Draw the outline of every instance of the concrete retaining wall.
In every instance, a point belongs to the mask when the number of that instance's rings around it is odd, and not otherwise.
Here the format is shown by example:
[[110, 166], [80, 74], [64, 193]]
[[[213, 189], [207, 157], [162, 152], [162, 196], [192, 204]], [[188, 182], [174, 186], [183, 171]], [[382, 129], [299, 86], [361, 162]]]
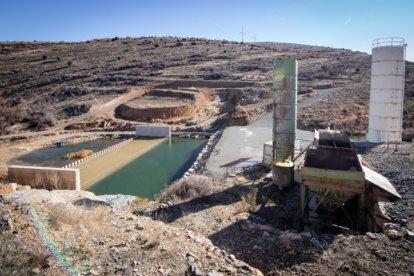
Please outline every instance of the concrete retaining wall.
[[169, 126], [158, 126], [142, 125], [138, 125], [140, 126], [136, 126], [136, 136], [139, 137], [167, 137], [167, 138], [171, 137], [171, 127]]
[[197, 172], [201, 172], [204, 168], [201, 161], [207, 159], [210, 155], [218, 141], [218, 139], [222, 133], [222, 131], [217, 131], [217, 132], [211, 135], [210, 133], [210, 136], [205, 146], [199, 154], [196, 160], [188, 170], [184, 173], [183, 178], [185, 178], [193, 174], [196, 174]]
[[21, 185], [28, 185], [34, 188], [52, 190], [80, 190], [80, 174], [79, 169], [73, 169], [59, 168], [47, 167], [21, 166], [13, 165], [8, 167], [8, 175], [10, 182], [15, 182]]

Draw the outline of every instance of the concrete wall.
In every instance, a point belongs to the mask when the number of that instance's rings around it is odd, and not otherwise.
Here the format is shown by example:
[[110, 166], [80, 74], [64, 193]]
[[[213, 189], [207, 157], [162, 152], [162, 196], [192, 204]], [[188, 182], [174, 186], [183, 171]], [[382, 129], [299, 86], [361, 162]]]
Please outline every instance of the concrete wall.
[[15, 182], [22, 185], [28, 185], [33, 188], [53, 190], [80, 190], [80, 174], [79, 169], [54, 168], [50, 167], [21, 166], [14, 165], [9, 167], [8, 168], [8, 174], [10, 182]]
[[138, 125], [140, 126], [136, 126], [136, 136], [139, 137], [171, 137], [171, 127], [169, 126], [156, 126], [142, 125]]

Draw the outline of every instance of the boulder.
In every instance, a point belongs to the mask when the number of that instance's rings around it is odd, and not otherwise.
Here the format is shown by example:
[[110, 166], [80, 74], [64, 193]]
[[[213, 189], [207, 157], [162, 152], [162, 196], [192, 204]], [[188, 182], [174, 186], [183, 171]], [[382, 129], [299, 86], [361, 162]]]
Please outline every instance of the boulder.
[[7, 184], [0, 184], [0, 193], [1, 195], [14, 192], [16, 191], [18, 186], [17, 183], [11, 183]]

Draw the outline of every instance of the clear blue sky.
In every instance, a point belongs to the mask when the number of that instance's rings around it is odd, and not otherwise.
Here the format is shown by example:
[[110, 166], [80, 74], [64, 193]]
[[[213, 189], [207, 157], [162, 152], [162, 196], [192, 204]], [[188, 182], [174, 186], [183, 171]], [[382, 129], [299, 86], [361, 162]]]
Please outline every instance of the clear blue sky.
[[120, 37], [160, 36], [169, 35], [183, 37], [201, 37], [215, 39], [241, 40], [240, 30], [244, 27], [246, 41], [253, 41], [255, 35], [258, 41], [286, 42], [326, 46], [371, 52], [371, 43], [373, 39], [390, 36], [405, 37], [407, 45], [407, 59], [414, 62], [414, 0], [301, 0], [270, 1], [224, 0], [149, 0], [145, 1], [115, 0], [111, 1], [103, 0], [62, 0], [5, 0], [0, 2], [0, 41], [82, 41], [90, 39], [119, 36]]

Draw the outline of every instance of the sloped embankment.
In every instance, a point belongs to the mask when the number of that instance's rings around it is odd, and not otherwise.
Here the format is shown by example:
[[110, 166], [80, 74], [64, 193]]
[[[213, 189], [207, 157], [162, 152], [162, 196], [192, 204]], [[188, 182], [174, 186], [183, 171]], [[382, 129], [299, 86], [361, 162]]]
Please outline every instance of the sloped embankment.
[[135, 121], [149, 121], [155, 119], [167, 119], [188, 116], [192, 114], [205, 105], [209, 101], [208, 97], [208, 93], [206, 90], [200, 91], [194, 89], [190, 90], [155, 89], [149, 92], [140, 97], [134, 99], [117, 107], [115, 111], [116, 116], [120, 118]]

